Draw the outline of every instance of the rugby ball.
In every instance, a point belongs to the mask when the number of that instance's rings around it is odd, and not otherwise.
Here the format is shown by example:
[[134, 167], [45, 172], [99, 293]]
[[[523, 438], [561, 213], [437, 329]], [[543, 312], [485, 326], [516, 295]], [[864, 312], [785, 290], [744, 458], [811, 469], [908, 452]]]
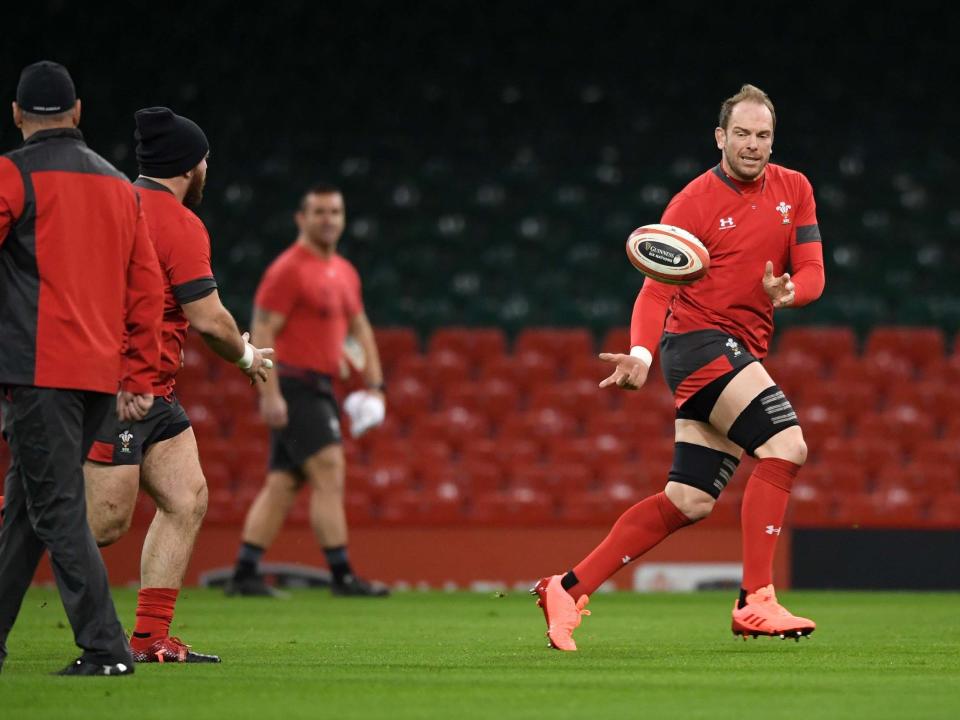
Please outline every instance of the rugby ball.
[[631, 263], [642, 273], [660, 282], [683, 285], [691, 283], [703, 277], [708, 271], [710, 264], [709, 254], [706, 248], [694, 235], [678, 227], [662, 224], [649, 224], [636, 229], [630, 235], [626, 243], [626, 252]]

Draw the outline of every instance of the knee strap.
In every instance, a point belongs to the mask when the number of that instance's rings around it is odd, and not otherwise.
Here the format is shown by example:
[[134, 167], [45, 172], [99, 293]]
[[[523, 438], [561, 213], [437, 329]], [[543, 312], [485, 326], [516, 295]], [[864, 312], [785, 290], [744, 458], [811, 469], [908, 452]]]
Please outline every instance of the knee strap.
[[703, 446], [684, 442], [676, 442], [673, 465], [668, 476], [669, 480], [696, 488], [705, 492], [717, 499], [732, 477], [739, 463], [737, 458], [724, 452]]
[[754, 456], [755, 450], [772, 437], [788, 427], [800, 425], [796, 412], [779, 386], [774, 385], [760, 392], [739, 415], [730, 428], [727, 434], [728, 438], [744, 449], [749, 455]]

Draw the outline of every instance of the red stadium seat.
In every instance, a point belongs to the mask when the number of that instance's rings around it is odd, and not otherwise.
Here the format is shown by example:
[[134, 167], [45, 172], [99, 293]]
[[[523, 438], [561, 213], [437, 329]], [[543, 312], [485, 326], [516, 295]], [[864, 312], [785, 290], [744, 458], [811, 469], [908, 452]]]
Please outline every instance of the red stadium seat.
[[402, 421], [407, 422], [418, 416], [432, 412], [434, 403], [433, 399], [434, 395], [432, 386], [415, 377], [408, 376], [399, 378], [389, 385], [387, 400], [388, 404], [387, 409], [388, 415], [397, 415]]
[[575, 420], [570, 416], [552, 409], [543, 409], [530, 411], [506, 417], [500, 425], [498, 431], [498, 437], [523, 437], [542, 441], [547, 438], [558, 437], [573, 437], [577, 430]]
[[913, 461], [928, 464], [960, 467], [960, 443], [948, 438], [930, 438], [909, 449], [909, 453]]
[[832, 438], [826, 441], [816, 454], [821, 464], [828, 466], [847, 464], [858, 465], [869, 474], [875, 475], [888, 466], [899, 466], [903, 462], [904, 454], [899, 445], [888, 441], [886, 433], [878, 437]]
[[908, 359], [915, 367], [923, 367], [944, 357], [945, 341], [943, 332], [940, 328], [926, 327], [911, 327], [881, 326], [873, 328], [867, 339], [864, 354], [872, 356], [887, 353]]
[[960, 492], [960, 467], [953, 462], [945, 463], [923, 459], [898, 467], [888, 467], [878, 477], [878, 488], [892, 488], [901, 487], [922, 496], [932, 497]]
[[478, 365], [483, 364], [488, 358], [505, 355], [507, 344], [504, 332], [498, 328], [481, 328], [447, 327], [436, 330], [430, 338], [428, 347], [430, 355], [441, 350], [452, 351], [468, 359], [471, 364]]
[[581, 329], [527, 328], [519, 333], [514, 346], [515, 354], [529, 351], [533, 351], [556, 358], [560, 364], [564, 364], [574, 357], [594, 354], [594, 340], [588, 330]]
[[608, 527], [625, 511], [634, 504], [643, 499], [638, 493], [634, 493], [628, 489], [618, 489], [602, 488], [594, 491], [568, 494], [561, 498], [560, 520], [565, 523], [578, 526], [592, 525]]
[[413, 422], [409, 430], [409, 439], [415, 443], [421, 440], [441, 440], [458, 449], [471, 438], [478, 437], [485, 437], [489, 435], [489, 424], [485, 418], [461, 408], [454, 408], [444, 411], [417, 417]]
[[506, 467], [513, 463], [531, 463], [540, 461], [542, 453], [540, 443], [526, 436], [502, 436], [495, 439], [474, 437], [466, 439], [461, 448], [461, 463], [485, 462], [498, 464], [502, 467]]
[[498, 379], [510, 383], [521, 393], [525, 393], [536, 384], [558, 380], [559, 376], [557, 359], [537, 352], [528, 351], [510, 356], [495, 357], [488, 360], [480, 369], [480, 380]]
[[[406, 463], [391, 462], [380, 460], [374, 460], [368, 467], [348, 469], [352, 479], [351, 486], [358, 490], [367, 492], [371, 497], [380, 501], [403, 490], [409, 489], [412, 484], [412, 473], [410, 468]], [[364, 482], [366, 487], [358, 487], [360, 481]]]
[[922, 504], [907, 493], [896, 494], [879, 494], [842, 496], [837, 498], [837, 524], [853, 527], [912, 527], [923, 523]]
[[560, 437], [551, 439], [546, 445], [547, 462], [554, 464], [579, 463], [585, 464], [591, 468], [594, 476], [601, 479], [607, 474], [610, 467], [620, 465], [628, 461], [632, 449], [624, 440], [617, 436], [604, 434], [573, 438]]
[[468, 517], [473, 524], [495, 525], [524, 525], [533, 526], [550, 524], [556, 518], [555, 501], [548, 493], [535, 491], [528, 488], [519, 488], [497, 493], [486, 493], [473, 498]]
[[845, 437], [847, 433], [847, 424], [844, 418], [837, 413], [818, 405], [802, 407], [802, 412], [799, 416], [805, 440], [808, 445], [813, 451], [822, 446], [826, 440], [835, 437]]
[[374, 330], [375, 338], [381, 359], [385, 366], [390, 367], [401, 358], [411, 355], [419, 354], [420, 350], [419, 340], [414, 330], [406, 327], [379, 327]]
[[805, 423], [807, 409], [816, 406], [824, 407], [831, 413], [838, 416], [848, 423], [857, 419], [861, 414], [878, 412], [881, 396], [870, 381], [857, 380], [840, 382], [834, 379], [827, 379], [806, 386], [800, 391], [795, 399], [791, 398], [798, 410], [801, 423]]
[[929, 507], [929, 514], [927, 520], [927, 525], [932, 527], [943, 528], [960, 528], [960, 493], [936, 497]]
[[917, 408], [909, 406], [900, 406], [887, 411], [879, 415], [866, 415], [860, 418], [854, 429], [855, 435], [861, 437], [886, 437], [889, 442], [898, 444], [901, 450], [907, 451], [918, 444], [936, 436], [936, 426], [934, 420]]
[[660, 468], [650, 468], [647, 463], [634, 461], [608, 465], [603, 475], [599, 478], [601, 487], [606, 488], [612, 492], [621, 494], [625, 497], [639, 495], [641, 499], [646, 496], [662, 490], [666, 483], [667, 474], [665, 470]]
[[838, 383], [859, 382], [869, 382], [877, 393], [881, 394], [892, 382], [912, 382], [914, 378], [914, 367], [907, 359], [884, 353], [876, 356], [864, 356], [860, 358], [851, 357], [841, 358], [834, 367], [833, 380]]
[[585, 435], [589, 436], [604, 435], [610, 435], [620, 438], [628, 443], [636, 443], [643, 438], [655, 437], [660, 438], [673, 436], [673, 425], [665, 423], [661, 417], [648, 413], [619, 410], [594, 415], [587, 419], [585, 427]]
[[409, 355], [398, 360], [392, 371], [391, 380], [413, 377], [424, 384], [431, 387], [442, 387], [448, 384], [465, 382], [471, 377], [471, 370], [466, 360], [461, 356], [451, 351], [442, 350], [435, 354], [429, 355]]
[[513, 488], [527, 487], [536, 490], [543, 490], [558, 496], [568, 492], [576, 492], [589, 490], [594, 484], [593, 475], [589, 467], [581, 463], [570, 463], [561, 465], [557, 464], [539, 465], [512, 465], [507, 479], [508, 487]]
[[382, 523], [424, 526], [437, 525], [455, 525], [464, 521], [465, 509], [465, 498], [463, 490], [454, 484], [444, 484], [425, 491], [404, 491], [393, 496], [381, 504], [378, 521]]
[[844, 357], [852, 357], [856, 352], [856, 336], [850, 327], [807, 326], [786, 328], [781, 334], [776, 348], [778, 352], [785, 352], [793, 350], [798, 350], [816, 355], [828, 366], [835, 365], [838, 360]]
[[772, 355], [764, 361], [764, 367], [777, 384], [792, 398], [805, 388], [820, 383], [825, 374], [823, 360], [817, 355], [800, 350], [788, 350]]
[[608, 412], [610, 408], [610, 398], [613, 394], [598, 388], [596, 382], [585, 380], [570, 380], [536, 386], [531, 389], [527, 404], [529, 409], [534, 410], [550, 408], [572, 415], [582, 422], [591, 415]]
[[630, 326], [624, 327], [612, 328], [605, 334], [601, 344], [601, 351], [613, 353], [629, 353], [631, 341], [630, 332]]

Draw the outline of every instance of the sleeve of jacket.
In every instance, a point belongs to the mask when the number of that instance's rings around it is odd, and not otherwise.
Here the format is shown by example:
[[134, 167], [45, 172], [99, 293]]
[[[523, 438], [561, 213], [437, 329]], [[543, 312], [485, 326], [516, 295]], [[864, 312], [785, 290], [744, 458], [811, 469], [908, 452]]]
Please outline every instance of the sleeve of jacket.
[[126, 321], [127, 339], [121, 383], [121, 390], [141, 394], [151, 394], [158, 379], [161, 354], [161, 336], [163, 305], [163, 280], [157, 255], [150, 237], [144, 213], [138, 202], [137, 221], [133, 249], [127, 271]]

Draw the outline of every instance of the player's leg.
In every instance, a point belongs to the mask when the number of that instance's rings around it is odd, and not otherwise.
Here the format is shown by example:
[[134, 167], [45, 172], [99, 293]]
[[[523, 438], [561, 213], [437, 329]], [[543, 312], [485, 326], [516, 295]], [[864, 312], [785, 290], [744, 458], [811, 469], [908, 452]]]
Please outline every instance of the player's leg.
[[[181, 429], [176, 435], [151, 443], [144, 454], [141, 477], [143, 488], [155, 502], [157, 510], [144, 541], [141, 558], [141, 588], [139, 592], [135, 627], [131, 642], [136, 662], [219, 662], [219, 657], [197, 653], [169, 634], [178, 595], [207, 506], [207, 487], [199, 460], [197, 445], [192, 428], [175, 424], [162, 435]], [[170, 410], [176, 413], [179, 405]]]
[[88, 523], [98, 546], [103, 547], [113, 544], [128, 531], [132, 521], [140, 485], [140, 467], [143, 457], [144, 443], [163, 411], [162, 402], [157, 400], [144, 419], [134, 423], [121, 423], [113, 410], [107, 413], [91, 437], [84, 467], [85, 493]]
[[732, 380], [721, 394], [710, 416], [711, 424], [759, 460], [746, 485], [741, 512], [744, 572], [741, 594], [734, 611], [734, 631], [743, 633], [794, 636], [807, 635], [815, 629], [813, 621], [791, 615], [776, 602], [772, 576], [774, 555], [783, 524], [792, 484], [806, 458], [807, 450], [797, 416], [786, 396], [759, 363], [754, 363]]
[[85, 490], [88, 523], [98, 546], [105, 547], [115, 543], [129, 530], [132, 521], [139, 489], [140, 469], [139, 465], [110, 465], [88, 460], [84, 465]]
[[705, 422], [679, 417], [675, 424], [676, 440], [673, 463], [664, 490], [634, 505], [621, 515], [604, 541], [589, 555], [564, 577], [562, 584], [574, 598], [591, 594], [604, 582], [622, 567], [646, 553], [673, 532], [708, 516], [739, 461], [742, 450]]
[[347, 547], [348, 537], [347, 522], [344, 505], [345, 460], [338, 432], [334, 442], [310, 456], [303, 464], [303, 470], [311, 489], [310, 506], [310, 522], [318, 541], [323, 549], [332, 577], [331, 591], [336, 595], [382, 597], [389, 594], [387, 588], [379, 583], [366, 581], [356, 575], [349, 560]]
[[674, 459], [664, 491], [649, 497], [625, 511], [603, 541], [583, 560], [565, 574], [541, 579], [532, 591], [539, 596], [538, 604], [544, 611], [552, 647], [576, 650], [570, 633], [579, 625], [585, 599], [624, 565], [643, 555], [675, 531], [709, 515], [716, 499], [736, 469], [742, 450], [709, 425], [709, 416], [718, 396], [730, 381], [754, 359], [737, 345], [728, 344], [729, 337], [715, 330], [667, 336], [661, 344], [661, 356], [665, 377], [677, 400]]
[[[226, 587], [227, 595], [266, 596], [275, 596], [277, 592], [267, 585], [259, 573], [259, 562], [278, 534], [302, 484], [301, 475], [293, 470], [272, 468], [268, 473], [264, 484], [248, 511], [244, 523], [241, 543], [233, 575]], [[277, 453], [273, 453], [271, 459], [272, 466]]]

